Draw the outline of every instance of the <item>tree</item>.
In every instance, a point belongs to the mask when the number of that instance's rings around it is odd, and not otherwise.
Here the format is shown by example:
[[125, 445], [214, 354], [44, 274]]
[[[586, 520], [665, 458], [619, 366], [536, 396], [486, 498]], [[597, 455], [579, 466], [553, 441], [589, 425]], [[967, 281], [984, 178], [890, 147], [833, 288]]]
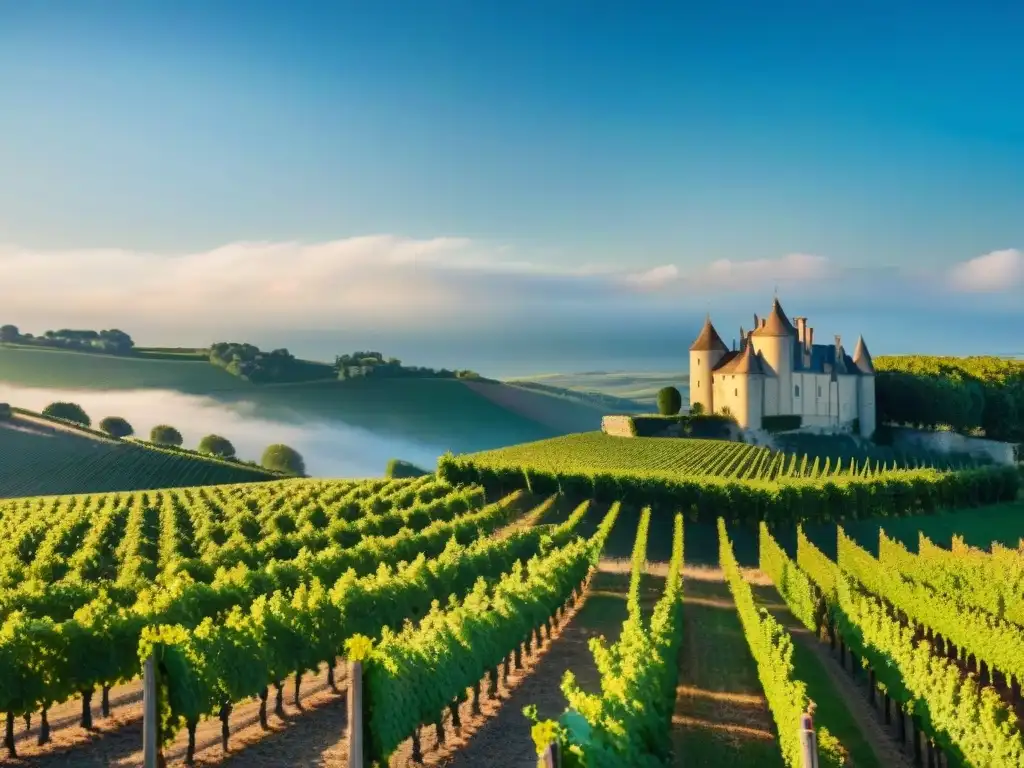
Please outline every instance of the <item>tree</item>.
[[225, 458], [235, 458], [235, 449], [229, 440], [213, 433], [202, 438], [199, 444], [198, 449], [200, 452]]
[[130, 423], [122, 417], [114, 416], [110, 416], [104, 418], [99, 425], [100, 430], [114, 437], [121, 438], [127, 437], [134, 434], [134, 430]]
[[12, 417], [12, 411], [11, 406], [7, 403], [0, 403], [0, 420], [10, 420]]
[[58, 401], [50, 404], [43, 409], [42, 415], [49, 417], [77, 423], [87, 427], [91, 426], [91, 420], [82, 407], [75, 403]]
[[262, 456], [261, 465], [267, 469], [297, 475], [305, 474], [304, 460], [300, 454], [292, 448], [283, 444], [274, 444], [267, 447]]
[[394, 458], [388, 461], [385, 472], [385, 477], [391, 479], [420, 477], [431, 473], [405, 460]]
[[183, 439], [181, 433], [173, 427], [168, 425], [157, 425], [151, 430], [150, 439], [154, 444], [179, 447], [183, 444]]
[[987, 438], [998, 440], [1006, 440], [1011, 438], [1014, 433], [1014, 427], [1019, 421], [1016, 402], [1007, 391], [994, 388], [985, 395], [984, 408], [981, 422]]
[[690, 408], [689, 414], [692, 416], [702, 416], [705, 412], [704, 405], [699, 402], [695, 402]]
[[18, 341], [20, 337], [19, 329], [13, 325], [5, 324], [7, 325], [0, 326], [0, 342], [7, 343], [12, 343]]
[[667, 386], [659, 390], [657, 398], [659, 413], [666, 416], [679, 414], [682, 404], [682, 400], [679, 390], [672, 386]]

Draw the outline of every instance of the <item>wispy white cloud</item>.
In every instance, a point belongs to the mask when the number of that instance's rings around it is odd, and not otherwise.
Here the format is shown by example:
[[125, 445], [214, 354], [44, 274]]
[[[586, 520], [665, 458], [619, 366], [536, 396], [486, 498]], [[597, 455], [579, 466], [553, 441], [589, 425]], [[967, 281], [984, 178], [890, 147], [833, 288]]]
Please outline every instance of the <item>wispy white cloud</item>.
[[996, 292], [1017, 296], [1024, 283], [1024, 255], [1018, 250], [998, 251], [967, 260], [946, 271], [864, 270], [836, 263], [821, 255], [794, 253], [771, 259], [720, 259], [694, 268], [670, 263], [642, 270], [599, 264], [568, 268], [532, 252], [458, 237], [419, 239], [377, 235], [308, 244], [292, 242], [237, 242], [202, 252], [166, 256], [126, 250], [35, 251], [15, 246], [0, 246], [0, 322], [15, 322], [32, 331], [62, 325], [191, 328], [213, 338], [224, 328], [395, 328], [483, 322], [488, 319], [557, 314], [560, 310], [601, 313], [602, 308], [680, 306], [680, 300], [714, 301], [769, 294], [777, 284], [787, 296], [810, 295], [852, 302], [897, 297], [963, 293]]
[[[1001, 293], [1016, 290], [1024, 290], [1024, 252], [1017, 249], [1004, 249], [990, 252], [957, 264], [949, 271], [948, 278], [950, 287], [956, 292], [984, 293]], [[1024, 295], [1020, 301], [1024, 305]]]

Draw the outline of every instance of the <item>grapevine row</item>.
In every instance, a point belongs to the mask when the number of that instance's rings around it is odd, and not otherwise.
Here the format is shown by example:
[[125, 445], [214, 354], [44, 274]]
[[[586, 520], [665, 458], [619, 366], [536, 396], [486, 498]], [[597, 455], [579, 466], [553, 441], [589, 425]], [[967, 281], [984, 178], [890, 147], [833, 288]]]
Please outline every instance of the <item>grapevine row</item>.
[[[774, 720], [784, 761], [791, 768], [803, 768], [803, 759], [796, 725], [809, 706], [805, 683], [793, 677], [793, 640], [785, 628], [766, 610], [756, 605], [751, 587], [740, 571], [726, 527], [725, 520], [719, 517], [720, 563], [736, 605], [747, 641], [757, 665], [759, 677]], [[841, 766], [848, 764], [848, 759], [840, 743], [823, 726], [817, 729], [820, 765]]]
[[[141, 497], [129, 510], [108, 508], [109, 521], [101, 518], [92, 529], [99, 535], [86, 541], [67, 561], [66, 568], [59, 568], [55, 558], [35, 559], [29, 569], [30, 578], [14, 588], [0, 589], [0, 621], [14, 610], [22, 609], [34, 616], [46, 615], [60, 621], [70, 617], [76, 610], [106, 590], [120, 606], [130, 607], [138, 595], [161, 589], [174, 581], [175, 573], [187, 573], [192, 580], [216, 585], [218, 569], [237, 567], [240, 562], [250, 569], [266, 570], [294, 559], [301, 552], [293, 545], [286, 551], [273, 553], [284, 557], [241, 558], [231, 557], [228, 544], [216, 551], [205, 550], [201, 557], [185, 557], [189, 551], [160, 549], [158, 542], [169, 539], [177, 541], [178, 535], [174, 528], [181, 512], [174, 506], [166, 504], [162, 510], [145, 504]], [[452, 492], [435, 500], [373, 517], [365, 529], [392, 536], [405, 528], [418, 531], [435, 521], [448, 521], [467, 510], [481, 506], [483, 499], [482, 491], [470, 489]], [[312, 546], [308, 540], [304, 548], [309, 554], [355, 546], [363, 538], [363, 534], [342, 544], [336, 542], [323, 546]], [[60, 575], [67, 577], [55, 582], [44, 577]]]
[[928, 640], [915, 641], [915, 633], [890, 613], [882, 600], [864, 592], [846, 575], [838, 581], [836, 612], [838, 630], [852, 651], [866, 660], [876, 680], [886, 693], [910, 711], [918, 725], [937, 742], [942, 750], [955, 756], [960, 764], [988, 766], [992, 768], [1016, 768], [1024, 764], [1024, 741], [1015, 715], [993, 688], [980, 686], [973, 675], [963, 676], [958, 666], [935, 651]]
[[639, 506], [672, 507], [707, 520], [728, 509], [732, 521], [772, 520], [778, 522], [809, 520], [828, 520], [930, 513], [940, 509], [968, 507], [1015, 499], [1022, 479], [1014, 467], [998, 467], [949, 472], [933, 470], [903, 470], [866, 478], [850, 475], [821, 479], [786, 477], [775, 481], [676, 476], [631, 470], [589, 470], [577, 462], [575, 471], [529, 469], [529, 465], [492, 466], [471, 456], [457, 457], [446, 455], [439, 460], [439, 476], [454, 485], [476, 483], [494, 493], [525, 487], [538, 494], [561, 493], [571, 498], [591, 498], [601, 501], [628, 499]]
[[420, 725], [435, 724], [443, 728], [444, 709], [455, 709], [469, 687], [476, 689], [484, 675], [489, 673], [492, 687], [497, 683], [498, 667], [536, 632], [539, 641], [540, 627], [548, 624], [559, 609], [579, 590], [596, 563], [619, 510], [615, 505], [589, 541], [576, 540], [529, 561], [525, 566], [520, 561], [492, 587], [481, 579], [463, 601], [451, 600], [444, 609], [438, 603], [418, 625], [407, 624], [401, 632], [384, 631], [379, 642], [373, 645], [366, 637], [353, 637], [346, 649], [351, 660], [364, 662], [365, 712], [369, 759], [385, 762], [398, 746], [409, 737], [416, 737]]
[[879, 559], [883, 564], [891, 566], [907, 577], [926, 585], [947, 596], [961, 596], [966, 604], [1002, 619], [1024, 626], [1024, 559], [1017, 557], [998, 557], [976, 550], [949, 551], [936, 546], [921, 533], [918, 554], [911, 553], [900, 543], [880, 532]]
[[839, 528], [838, 533], [838, 564], [841, 570], [851, 575], [870, 592], [883, 598], [903, 614], [911, 623], [927, 627], [958, 648], [965, 658], [970, 655], [1018, 682], [1024, 681], [1024, 634], [1019, 627], [971, 606], [962, 596], [941, 594], [906, 577], [890, 565], [880, 562], [860, 547]]
[[[649, 623], [644, 623], [639, 600], [639, 584], [646, 567], [646, 549], [650, 509], [644, 509], [637, 535], [633, 558], [627, 617], [619, 640], [609, 648], [601, 638], [591, 638], [590, 645], [601, 679], [601, 695], [588, 694], [579, 688], [571, 671], [566, 672], [562, 687], [570, 708], [560, 722], [551, 721], [537, 722], [536, 707], [528, 707], [525, 714], [535, 721], [533, 735], [539, 754], [554, 740], [560, 743], [564, 767], [627, 765], [639, 767], [662, 768], [671, 758], [671, 724], [678, 674], [677, 656], [682, 638], [682, 598], [683, 524], [682, 515], [675, 515], [672, 553], [663, 594], [654, 607]], [[590, 728], [586, 736], [571, 727], [572, 717], [582, 717]]]
[[476, 581], [504, 574], [514, 563], [538, 553], [543, 539], [534, 530], [525, 530], [499, 540], [483, 537], [465, 547], [452, 540], [440, 555], [429, 560], [422, 554], [409, 564], [394, 569], [384, 566], [373, 574], [359, 578], [351, 571], [329, 589], [317, 581], [296, 591], [290, 599], [280, 592], [257, 600], [248, 613], [234, 609], [221, 624], [206, 619], [193, 631], [181, 626], [150, 627], [143, 634], [139, 652], [142, 659], [154, 653], [161, 667], [164, 709], [162, 738], [169, 741], [182, 726], [189, 730], [189, 759], [194, 748], [195, 729], [200, 717], [218, 714], [226, 725], [232, 703], [254, 695], [261, 699], [261, 722], [266, 725], [267, 687], [272, 684], [277, 688], [277, 707], [280, 712], [283, 679], [295, 674], [297, 699], [302, 674], [326, 662], [331, 670], [346, 640], [357, 634], [376, 636], [386, 627], [400, 627], [403, 622], [427, 614], [433, 601], [468, 592]]
[[[800, 532], [798, 540], [798, 560], [801, 568], [822, 591], [829, 603], [830, 615], [844, 649], [861, 658], [868, 669], [873, 691], [875, 686], [909, 713], [916, 729], [922, 730], [959, 764], [1007, 768], [1024, 764], [1024, 740], [1015, 715], [993, 688], [980, 686], [973, 674], [964, 675], [956, 663], [937, 650], [929, 640], [919, 639], [913, 628], [905, 624], [882, 599], [866, 591], [821, 552]], [[906, 722], [900, 717], [901, 735]], [[920, 745], [915, 736], [915, 749]]]
[[312, 583], [334, 584], [351, 569], [350, 578], [374, 572], [382, 563], [391, 565], [412, 560], [421, 552], [431, 556], [441, 554], [451, 538], [462, 545], [507, 523], [518, 512], [520, 496], [516, 494], [473, 514], [434, 524], [418, 533], [405, 530], [391, 538], [369, 538], [351, 550], [340, 550], [327, 559], [308, 558], [260, 571], [235, 571], [235, 581], [213, 586], [189, 582], [186, 578], [175, 585], [141, 596], [138, 604], [131, 610], [116, 605], [105, 592], [78, 610], [72, 618], [59, 624], [49, 617], [31, 618], [18, 610], [9, 616], [0, 629], [0, 711], [22, 714], [46, 708], [77, 693], [83, 697], [83, 721], [88, 725], [88, 703], [96, 686], [105, 689], [138, 676], [140, 668], [136, 652], [145, 627], [173, 623], [195, 628], [206, 618], [220, 617], [277, 591], [292, 594], [304, 588], [307, 596]]

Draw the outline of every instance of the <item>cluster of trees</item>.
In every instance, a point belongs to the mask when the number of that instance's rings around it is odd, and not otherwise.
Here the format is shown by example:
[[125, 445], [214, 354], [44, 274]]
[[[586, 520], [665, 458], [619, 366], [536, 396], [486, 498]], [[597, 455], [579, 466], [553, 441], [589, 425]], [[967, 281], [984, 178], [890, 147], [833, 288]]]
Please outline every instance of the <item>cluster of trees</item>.
[[[285, 348], [265, 352], [250, 343], [219, 342], [212, 345], [209, 350], [209, 359], [211, 363], [223, 368], [232, 374], [253, 383], [278, 383], [307, 380], [310, 363], [297, 359]], [[319, 378], [327, 378], [331, 372], [328, 366], [319, 366], [324, 369]]]
[[382, 353], [375, 351], [357, 351], [350, 353], [336, 356], [334, 368], [338, 378], [345, 380], [362, 377], [385, 377], [394, 378], [401, 377], [454, 378], [478, 380], [487, 380], [476, 372], [462, 369], [451, 370], [444, 368], [440, 369], [418, 366], [404, 366], [399, 358], [391, 357], [385, 358]]
[[875, 358], [877, 419], [880, 424], [903, 425], [932, 429], [946, 427], [963, 433], [982, 432], [989, 438], [1014, 442], [1024, 442], [1024, 362], [992, 357], [966, 357], [899, 356]]
[[[269, 470], [298, 475], [306, 474], [304, 460], [300, 453], [285, 444], [274, 444], [267, 447], [259, 465]], [[50, 404], [43, 409], [42, 415], [78, 424], [87, 428], [91, 427], [91, 419], [81, 406], [75, 403], [58, 401]], [[196, 449], [201, 453], [231, 460], [238, 460], [235, 447], [227, 438], [213, 433], [202, 438]], [[169, 448], [181, 448], [184, 443], [182, 433], [172, 426], [163, 424], [153, 427], [150, 433], [150, 443]], [[134, 435], [134, 428], [125, 418], [110, 415], [99, 422], [99, 431], [116, 438], [125, 438]]]
[[7, 324], [0, 327], [0, 343], [13, 343], [87, 351], [96, 351], [111, 354], [130, 354], [135, 346], [130, 335], [118, 329], [103, 330], [99, 331], [69, 329], [49, 330], [39, 337], [29, 333], [22, 334], [17, 326]]

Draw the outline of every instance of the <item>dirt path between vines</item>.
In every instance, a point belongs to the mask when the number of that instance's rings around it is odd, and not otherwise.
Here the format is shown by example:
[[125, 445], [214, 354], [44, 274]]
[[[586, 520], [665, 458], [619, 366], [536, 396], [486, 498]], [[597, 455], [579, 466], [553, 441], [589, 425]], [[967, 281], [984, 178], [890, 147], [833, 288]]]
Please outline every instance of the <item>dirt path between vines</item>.
[[[510, 686], [501, 690], [501, 699], [485, 708], [484, 715], [475, 719], [457, 739], [449, 738], [449, 743], [442, 749], [426, 752], [427, 741], [434, 745], [433, 729], [424, 729], [424, 745], [427, 765], [449, 768], [536, 768], [537, 758], [530, 732], [532, 723], [522, 714], [523, 707], [534, 704], [541, 718], [558, 718], [568, 705], [560, 689], [565, 672], [572, 669], [581, 688], [589, 692], [600, 692], [600, 681], [588, 644], [592, 637], [603, 635], [610, 643], [618, 639], [626, 613], [625, 599], [629, 581], [628, 564], [608, 560], [602, 562], [591, 582], [585, 598], [543, 651], [521, 674], [510, 679]], [[644, 604], [653, 604], [662, 591], [661, 578], [646, 578], [642, 587]], [[392, 768], [404, 768], [412, 764], [407, 750], [391, 761]], [[464, 713], [463, 723], [470, 723]]]
[[688, 568], [684, 570], [684, 617], [683, 640], [679, 660], [679, 679], [673, 723], [674, 766], [724, 768], [758, 765], [767, 768], [782, 768], [783, 762], [774, 732], [774, 725], [763, 694], [755, 662], [750, 652], [731, 594], [720, 568]]
[[[268, 711], [269, 731], [263, 731], [258, 721], [259, 701], [252, 699], [236, 704], [230, 718], [229, 753], [222, 753], [220, 740], [221, 725], [218, 719], [204, 720], [198, 725], [196, 736], [196, 766], [253, 766], [257, 768], [276, 766], [319, 766], [323, 768], [347, 768], [345, 729], [347, 725], [344, 664], [339, 664], [336, 670], [338, 694], [328, 687], [326, 664], [317, 673], [304, 676], [300, 692], [301, 709], [294, 707], [291, 680], [285, 685], [284, 721], [273, 714], [274, 691], [271, 687]], [[69, 724], [54, 731], [52, 743], [40, 749], [35, 743], [39, 716], [34, 717], [32, 731], [18, 740], [18, 760], [0, 759], [0, 765], [39, 768], [131, 768], [142, 764], [142, 706], [140, 684], [112, 690], [111, 704], [120, 703], [109, 718], [99, 718], [98, 693], [94, 700], [95, 731], [86, 731], [77, 725], [81, 705], [80, 699], [53, 710], [76, 710]], [[183, 766], [188, 734], [184, 729], [164, 752], [168, 768]], [[62, 719], [69, 717], [62, 711]]]

